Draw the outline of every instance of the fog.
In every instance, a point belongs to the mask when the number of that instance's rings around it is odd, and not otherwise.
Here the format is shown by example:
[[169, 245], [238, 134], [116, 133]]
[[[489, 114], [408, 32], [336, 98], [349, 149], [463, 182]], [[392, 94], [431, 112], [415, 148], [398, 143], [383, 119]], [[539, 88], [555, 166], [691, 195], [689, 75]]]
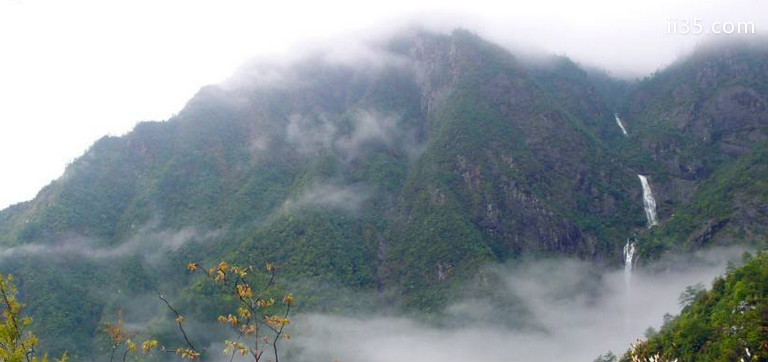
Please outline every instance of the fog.
[[296, 197], [289, 198], [283, 203], [282, 210], [288, 213], [303, 209], [324, 208], [335, 209], [350, 212], [358, 211], [361, 205], [371, 194], [364, 185], [350, 185], [342, 186], [338, 183], [330, 182], [322, 183], [318, 182], [312, 184], [306, 188]]
[[169, 253], [175, 252], [185, 245], [196, 243], [203, 243], [214, 239], [223, 232], [219, 231], [204, 231], [191, 227], [187, 227], [176, 230], [158, 230], [156, 222], [150, 222], [137, 230], [132, 237], [119, 245], [107, 246], [95, 239], [83, 236], [70, 235], [57, 238], [54, 242], [43, 243], [35, 242], [10, 247], [0, 248], [0, 267], [4, 260], [12, 258], [37, 258], [41, 257], [59, 260], [65, 257], [75, 257], [96, 260], [108, 260], [114, 258], [122, 258], [136, 255], [142, 257], [150, 266], [156, 266], [165, 262]]
[[[404, 315], [391, 305], [384, 305], [368, 292], [363, 294], [334, 286], [334, 298], [350, 300], [358, 297], [372, 303], [365, 312], [333, 314], [297, 311], [290, 326], [291, 339], [282, 343], [284, 360], [300, 361], [484, 361], [535, 362], [592, 362], [598, 355], [611, 351], [620, 355], [650, 327], [659, 328], [666, 313], [678, 314], [678, 297], [685, 287], [701, 283], [708, 286], [715, 277], [723, 273], [728, 262], [739, 262], [745, 249], [732, 247], [669, 255], [658, 261], [646, 264], [641, 258], [629, 281], [629, 289], [624, 269], [603, 269], [587, 261], [563, 258], [516, 261], [482, 267], [476, 276], [462, 286], [443, 310], [433, 315]], [[135, 237], [117, 247], [106, 247], [84, 238], [71, 238], [59, 244], [29, 244], [0, 250], [0, 266], [7, 258], [38, 257], [59, 259], [72, 256], [109, 262], [110, 258], [138, 255], [149, 265], [161, 263], [167, 253], [215, 239], [220, 231], [206, 232], [190, 228], [173, 231], [158, 231], [151, 222], [140, 229]], [[123, 309], [126, 328], [139, 333], [173, 325], [155, 294], [120, 295], [114, 307]], [[332, 183], [318, 183], [308, 187], [305, 193], [294, 201], [296, 206], [348, 207], [357, 203], [349, 196], [365, 194], [360, 189], [344, 188]], [[214, 341], [207, 345], [208, 360], [220, 360], [223, 340], [236, 338], [229, 329], [208, 321], [189, 318], [189, 330], [195, 341]], [[322, 282], [310, 281], [314, 288], [323, 288]], [[180, 296], [171, 294], [171, 301]]]
[[[630, 291], [625, 286], [623, 270], [601, 271], [584, 262], [566, 259], [544, 260], [513, 265], [487, 267], [483, 273], [497, 293], [508, 293], [517, 297], [522, 307], [516, 309], [487, 297], [464, 297], [449, 306], [437, 321], [424, 322], [417, 318], [377, 316], [355, 317], [324, 314], [307, 314], [296, 317], [287, 357], [291, 360], [304, 361], [472, 361], [510, 361], [529, 362], [574, 361], [591, 362], [599, 355], [611, 350], [619, 356], [651, 326], [657, 328], [662, 322], [665, 313], [679, 313], [678, 297], [685, 287], [699, 283], [709, 286], [713, 279], [724, 272], [727, 261], [739, 260], [744, 249], [722, 248], [673, 259], [665, 259], [639, 269], [632, 277]], [[472, 291], [476, 283], [465, 287]]]
[[0, 111], [0, 161], [5, 175], [0, 180], [0, 207], [32, 198], [40, 188], [62, 173], [65, 165], [81, 154], [95, 140], [106, 134], [124, 134], [140, 121], [168, 119], [202, 86], [222, 81], [247, 59], [270, 57], [284, 60], [310, 49], [334, 46], [330, 59], [337, 61], [376, 60], [380, 59], [353, 40], [362, 37], [381, 37], [404, 26], [416, 25], [442, 32], [461, 26], [510, 49], [525, 49], [568, 56], [583, 64], [603, 68], [615, 75], [632, 78], [646, 75], [667, 64], [710, 37], [703, 35], [668, 34], [669, 19], [700, 19], [705, 28], [716, 22], [754, 22], [758, 35], [765, 30], [768, 4], [760, 0], [650, 1], [615, 1], [599, 0], [571, 1], [549, 0], [530, 2], [458, 1], [394, 1], [368, 3], [343, 0], [257, 3], [243, 0], [219, 2], [191, 1], [137, 1], [121, 4], [115, 2], [31, 0], [0, 0], [0, 47], [4, 49], [0, 62], [0, 96], [4, 101]]
[[365, 146], [374, 144], [393, 149], [401, 150], [412, 157], [419, 153], [420, 147], [416, 139], [416, 131], [401, 125], [401, 117], [395, 114], [382, 114], [375, 111], [363, 109], [350, 110], [350, 116], [334, 116], [338, 118], [329, 119], [330, 115], [323, 114], [311, 115], [294, 114], [288, 117], [285, 133], [286, 141], [299, 153], [307, 155], [315, 155], [325, 152], [334, 152], [342, 161], [349, 162], [361, 156], [365, 150]]

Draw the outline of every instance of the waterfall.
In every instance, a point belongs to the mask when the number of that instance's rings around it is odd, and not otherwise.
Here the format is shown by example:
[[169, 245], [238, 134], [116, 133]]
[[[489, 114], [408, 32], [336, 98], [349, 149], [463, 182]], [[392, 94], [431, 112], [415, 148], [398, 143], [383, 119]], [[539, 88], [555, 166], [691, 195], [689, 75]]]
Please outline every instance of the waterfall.
[[635, 243], [628, 238], [623, 250], [624, 260], [624, 280], [627, 294], [628, 298], [631, 284], [631, 279], [633, 267], [635, 250]]
[[628, 239], [623, 249], [624, 265], [625, 300], [624, 303], [624, 327], [625, 331], [629, 331], [631, 324], [632, 303], [631, 286], [631, 282], [635, 250], [635, 243]]
[[625, 279], [628, 283], [631, 272], [633, 267], [635, 248], [635, 243], [628, 239], [624, 247], [623, 251], [624, 259], [625, 275]]
[[614, 113], [614, 116], [616, 121], [618, 125], [621, 129], [625, 137], [626, 136], [628, 135], [626, 130], [620, 118], [619, 117], [618, 113]]
[[648, 229], [658, 224], [657, 220], [656, 209], [656, 202], [653, 196], [653, 194], [646, 176], [638, 175], [641, 181], [643, 192], [643, 200], [644, 208], [648, 222]]

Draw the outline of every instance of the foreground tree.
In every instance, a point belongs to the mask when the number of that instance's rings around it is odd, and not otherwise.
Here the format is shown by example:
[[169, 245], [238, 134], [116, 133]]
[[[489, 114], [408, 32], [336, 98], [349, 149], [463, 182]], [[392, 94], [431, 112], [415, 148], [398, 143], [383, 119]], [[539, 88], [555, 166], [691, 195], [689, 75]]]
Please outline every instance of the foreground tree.
[[123, 348], [122, 353], [122, 361], [125, 362], [128, 354], [136, 352], [137, 347], [135, 343], [132, 339], [136, 333], [125, 330], [123, 326], [122, 313], [119, 309], [117, 313], [118, 317], [117, 322], [113, 324], [107, 324], [105, 330], [112, 344], [111, 345], [110, 362], [113, 362], [116, 354], [121, 347]]
[[[2, 298], [2, 311], [3, 319], [0, 328], [0, 361], [11, 362], [20, 362], [25, 361], [29, 362], [48, 361], [48, 357], [44, 354], [42, 358], [38, 358], [35, 351], [35, 347], [38, 342], [37, 338], [28, 328], [32, 321], [32, 318], [22, 315], [23, 306], [16, 298], [17, 290], [13, 282], [12, 275], [4, 276], [0, 273], [0, 298]], [[68, 358], [66, 352], [56, 361], [65, 362]]]
[[[289, 317], [294, 301], [292, 294], [283, 294], [280, 302], [275, 301], [275, 279], [278, 267], [268, 262], [263, 269], [252, 266], [240, 267], [221, 261], [217, 266], [207, 269], [194, 262], [187, 264], [187, 270], [192, 273], [202, 273], [224, 293], [236, 301], [234, 310], [217, 318], [218, 322], [230, 326], [236, 333], [237, 339], [225, 341], [225, 352], [231, 362], [235, 355], [249, 356], [256, 362], [261, 361], [266, 351], [273, 356], [275, 362], [279, 362], [279, 341], [291, 337], [284, 330], [290, 322]], [[163, 352], [174, 353], [185, 359], [196, 360], [200, 358], [201, 352], [190, 339], [185, 327], [185, 318], [162, 293], [159, 297], [173, 314], [180, 333], [184, 339], [185, 347], [172, 349], [159, 345], [158, 340], [148, 340], [142, 343], [142, 352], [148, 353], [155, 349]], [[126, 339], [113, 339], [116, 347]]]

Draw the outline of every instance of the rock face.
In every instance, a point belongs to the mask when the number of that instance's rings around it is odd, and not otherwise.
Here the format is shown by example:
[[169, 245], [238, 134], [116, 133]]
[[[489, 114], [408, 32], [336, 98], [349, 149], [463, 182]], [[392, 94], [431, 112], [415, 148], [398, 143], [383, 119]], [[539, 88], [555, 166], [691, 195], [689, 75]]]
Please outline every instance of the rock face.
[[[752, 45], [705, 50], [633, 86], [581, 68], [566, 58], [554, 57], [532, 64], [461, 29], [448, 35], [412, 31], [372, 46], [373, 56], [354, 62], [341, 62], [319, 55], [290, 64], [245, 66], [231, 82], [203, 88], [178, 115], [168, 121], [142, 123], [124, 137], [103, 137], [32, 201], [0, 211], [0, 242], [25, 256], [3, 265], [31, 276], [38, 272], [27, 266], [40, 256], [26, 251], [55, 248], [67, 251], [67, 259], [52, 262], [99, 270], [111, 277], [101, 293], [82, 296], [92, 312], [84, 325], [94, 326], [110, 312], [104, 296], [122, 289], [143, 293], [184, 283], [159, 277], [157, 272], [195, 260], [210, 261], [227, 257], [250, 263], [277, 262], [292, 281], [310, 280], [358, 290], [393, 293], [409, 307], [430, 309], [441, 303], [453, 282], [470, 277], [481, 264], [534, 255], [566, 255], [619, 265], [623, 243], [631, 232], [643, 233], [650, 253], [677, 244], [699, 245], [720, 240], [739, 240], [761, 235], [766, 215], [765, 199], [748, 198], [765, 186], [754, 182], [765, 168], [761, 150], [766, 141], [766, 49]], [[648, 175], [659, 204], [660, 226], [645, 233], [642, 193], [636, 174]], [[95, 282], [74, 271], [51, 276], [51, 283], [86, 289]], [[629, 133], [625, 137], [615, 123], [614, 112], [620, 113]], [[72, 345], [85, 345], [91, 330]], [[39, 287], [31, 277], [28, 288]], [[158, 263], [158, 249], [166, 252]]]
[[650, 239], [665, 239], [666, 244], [683, 243], [699, 246], [706, 242], [727, 242], [763, 239], [764, 228], [756, 218], [764, 193], [757, 180], [764, 176], [763, 158], [768, 131], [768, 114], [766, 106], [768, 91], [764, 81], [768, 75], [768, 48], [763, 41], [742, 41], [703, 47], [690, 57], [675, 64], [638, 84], [631, 93], [626, 104], [636, 132], [637, 142], [643, 153], [650, 154], [653, 162], [644, 167], [653, 171], [660, 196], [661, 216], [669, 222], [664, 231], [667, 235], [660, 237], [661, 232], [649, 236]]

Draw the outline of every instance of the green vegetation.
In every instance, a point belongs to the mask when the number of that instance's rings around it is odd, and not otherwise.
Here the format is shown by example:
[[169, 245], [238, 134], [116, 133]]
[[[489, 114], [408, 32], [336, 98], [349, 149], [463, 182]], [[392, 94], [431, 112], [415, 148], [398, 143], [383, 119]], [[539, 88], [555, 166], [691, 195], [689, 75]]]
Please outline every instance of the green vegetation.
[[[111, 351], [97, 348], [100, 332], [119, 309], [126, 320], [138, 321], [168, 346], [173, 342], [164, 309], [132, 310], [129, 306], [159, 292], [177, 296], [179, 309], [189, 310], [189, 319], [208, 320], [222, 313], [215, 302], [196, 306], [194, 294], [217, 295], [198, 280], [172, 272], [193, 259], [209, 265], [225, 259], [241, 265], [262, 265], [269, 260], [285, 267], [285, 276], [304, 310], [372, 310], [382, 305], [396, 305], [430, 318], [485, 264], [534, 256], [566, 255], [618, 266], [622, 247], [629, 236], [637, 239], [644, 261], [671, 250], [690, 250], [714, 243], [762, 243], [765, 239], [766, 211], [766, 98], [765, 49], [698, 55], [635, 85], [617, 81], [558, 56], [534, 65], [462, 29], [447, 35], [418, 32], [399, 36], [375, 51], [399, 60], [351, 65], [334, 63], [320, 56], [276, 68], [281, 82], [248, 81], [245, 73], [239, 85], [204, 87], [176, 117], [164, 122], [143, 122], [124, 137], [104, 137], [67, 168], [65, 175], [44, 188], [34, 200], [0, 211], [0, 269], [15, 273], [44, 348], [56, 354], [68, 350], [75, 359], [101, 359]], [[637, 173], [648, 175], [659, 203], [661, 225], [647, 232]], [[630, 132], [624, 138], [614, 121], [614, 112], [620, 112]], [[342, 290], [376, 297], [352, 298]]]
[[679, 251], [688, 251], [712, 244], [751, 243], [760, 244], [765, 242], [768, 232], [765, 227], [768, 215], [761, 211], [768, 200], [768, 168], [765, 162], [768, 158], [768, 148], [763, 145], [753, 152], [721, 168], [710, 177], [700, 183], [690, 203], [670, 216], [665, 225], [645, 235], [640, 245], [642, 252], [648, 255], [659, 255], [661, 251], [672, 249]]
[[729, 270], [725, 276], [714, 280], [711, 290], [707, 291], [689, 287], [680, 298], [686, 304], [680, 315], [667, 321], [658, 332], [652, 333], [647, 340], [637, 342], [620, 360], [628, 362], [667, 361], [697, 361], [701, 362], [720, 361], [724, 362], [737, 361], [765, 361], [768, 357], [768, 276], [768, 254], [759, 253], [755, 258], [749, 261], [742, 267]]
[[[17, 290], [11, 275], [5, 276], [0, 274], [0, 310], [2, 310], [2, 324], [0, 324], [0, 361], [13, 362], [35, 362], [39, 361], [48, 362], [47, 354], [44, 354], [42, 358], [38, 358], [35, 348], [38, 343], [38, 338], [29, 329], [32, 319], [22, 313], [23, 306], [17, 299]], [[69, 359], [65, 351], [57, 362], [64, 362]]]

